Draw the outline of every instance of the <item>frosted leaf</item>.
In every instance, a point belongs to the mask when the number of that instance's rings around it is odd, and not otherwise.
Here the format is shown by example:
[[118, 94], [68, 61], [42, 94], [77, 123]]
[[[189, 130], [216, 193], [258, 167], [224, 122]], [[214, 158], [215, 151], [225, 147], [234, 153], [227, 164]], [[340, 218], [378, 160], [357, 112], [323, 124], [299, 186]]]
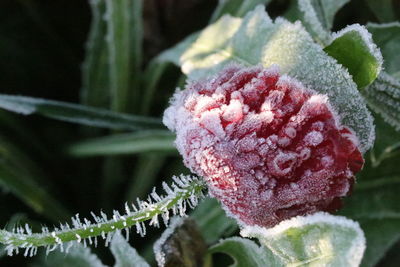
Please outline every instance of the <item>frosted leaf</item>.
[[382, 70], [383, 59], [380, 50], [372, 40], [371, 34], [367, 31], [365, 27], [358, 24], [347, 26], [347, 27], [338, 32], [333, 34], [333, 39], [331, 43], [323, 49], [330, 56], [336, 59], [338, 63], [347, 68], [358, 88], [364, 88], [374, 81]]
[[158, 62], [170, 62], [176, 64], [174, 65], [179, 65], [179, 59], [182, 54], [186, 50], [190, 47], [193, 42], [198, 38], [198, 33], [193, 33], [185, 38], [184, 40], [178, 43], [178, 44], [171, 48], [166, 50], [156, 57], [155, 60]]
[[382, 55], [380, 50], [373, 41], [371, 35], [364, 26], [357, 24], [353, 24], [332, 35], [333, 41], [323, 50], [329, 55], [337, 60], [341, 64], [345, 66], [353, 77], [353, 79], [359, 88], [364, 88], [374, 81], [382, 70], [383, 60]]
[[[350, 32], [356, 32], [358, 33], [369, 50], [370, 53], [374, 55], [374, 57], [378, 59], [382, 65], [383, 61], [383, 60], [381, 52], [374, 42], [373, 42], [371, 33], [369, 33], [367, 29], [363, 26], [359, 24], [352, 24], [341, 30], [337, 32], [332, 34], [332, 38], [335, 39], [339, 38], [344, 35]], [[378, 74], [381, 71], [379, 70]]]
[[387, 73], [394, 76], [399, 74], [400, 68], [400, 52], [399, 54], [400, 46], [400, 22], [391, 22], [393, 23], [378, 24], [372, 23], [368, 23], [367, 26], [368, 31], [371, 32], [373, 40], [379, 47], [382, 53], [384, 60], [384, 68]]
[[[241, 24], [241, 19], [232, 17], [228, 15], [225, 15], [217, 22], [208, 27], [200, 33], [198, 38], [181, 56], [179, 61], [182, 71], [186, 74], [190, 73], [194, 70], [199, 71], [202, 69], [212, 68], [216, 65], [225, 61], [233, 56], [231, 49], [221, 50], [219, 48], [225, 46], [233, 36]], [[219, 51], [220, 52], [214, 53], [211, 52], [220, 50]], [[207, 73], [203, 73], [203, 77], [207, 75]], [[238, 62], [242, 60], [237, 57]], [[194, 74], [190, 74], [193, 78]], [[245, 61], [241, 62], [245, 64]]]
[[160, 120], [153, 118], [129, 115], [120, 113], [112, 112], [107, 110], [76, 104], [31, 97], [21, 96], [0, 94], [0, 108], [25, 115], [37, 114], [54, 119], [90, 126], [114, 129], [123, 130], [136, 130], [150, 128], [160, 128]]
[[323, 44], [328, 43], [331, 39], [330, 34], [329, 34], [333, 24], [334, 17], [336, 13], [342, 6], [346, 4], [350, 0], [337, 0], [333, 1], [329, 0], [298, 0], [298, 7], [302, 21], [304, 25], [314, 38]]
[[229, 14], [238, 17], [242, 17], [248, 12], [254, 9], [257, 5], [262, 4], [266, 5], [270, 3], [272, 1], [270, 0], [245, 0], [247, 1], [239, 0], [219, 0], [218, 5], [213, 14], [210, 20], [211, 22], [215, 22], [218, 19], [223, 15], [225, 14]]
[[0, 98], [0, 107], [6, 110], [18, 113], [25, 115], [29, 115], [35, 112], [36, 112], [37, 108], [29, 103], [21, 103], [17, 102], [15, 103], [11, 101], [8, 101], [8, 98], [10, 98], [13, 96], [3, 95], [3, 98]]
[[97, 255], [92, 253], [90, 249], [80, 244], [74, 244], [69, 248], [68, 253], [64, 253], [59, 250], [46, 256], [46, 257], [41, 260], [40, 266], [47, 267], [51, 267], [58, 266], [63, 267], [63, 266], [86, 267], [107, 267], [100, 260]]
[[131, 247], [124, 237], [122, 236], [120, 232], [117, 232], [112, 239], [110, 248], [113, 255], [116, 261], [114, 267], [149, 267], [150, 265], [139, 255], [135, 249]]
[[262, 246], [257, 245], [256, 243], [250, 240], [238, 237], [233, 237], [231, 238], [223, 239], [209, 249], [209, 253], [225, 253], [231, 256], [235, 260], [234, 267], [259, 267], [280, 266], [284, 266], [282, 261], [279, 260], [279, 258], [275, 257], [271, 251]]
[[377, 79], [369, 86], [365, 88], [362, 92], [369, 105], [375, 112], [379, 113], [383, 117], [385, 121], [394, 127], [398, 131], [400, 131], [400, 81], [395, 79], [386, 73], [385, 72], [381, 72]]
[[347, 266], [354, 267], [359, 266], [365, 249], [365, 239], [364, 234], [360, 228], [358, 223], [344, 217], [330, 215], [322, 212], [303, 217], [299, 216], [283, 222], [273, 228], [268, 229], [260, 227], [248, 226], [241, 230], [241, 235], [247, 237], [255, 237], [260, 241], [261, 245], [271, 250], [275, 256], [279, 258], [282, 262], [281, 266], [298, 266], [302, 265], [313, 266], [325, 266], [338, 267]]
[[342, 123], [354, 130], [360, 140], [363, 153], [371, 147], [374, 140], [374, 128], [372, 118], [348, 71], [325, 53], [320, 46], [314, 43], [311, 37], [299, 22], [293, 24], [279, 17], [274, 23], [265, 12], [263, 7], [257, 7], [254, 11], [250, 12], [242, 19], [225, 16], [202, 31], [196, 41], [181, 55], [180, 62], [182, 71], [193, 79], [203, 78], [214, 74], [226, 66], [236, 62], [246, 66], [261, 64], [266, 67], [276, 64], [280, 67], [282, 73], [295, 77], [308, 87], [313, 89], [320, 93], [328, 95], [331, 103], [339, 113]]
[[223, 236], [228, 236], [232, 233], [237, 230], [237, 225], [236, 221], [232, 219], [227, 217], [221, 207], [217, 200], [213, 198], [207, 198], [202, 201], [190, 215], [199, 227], [201, 231], [202, 235], [205, 240], [207, 244], [214, 244], [217, 240]]
[[[314, 38], [319, 41], [323, 44], [325, 44], [329, 42], [331, 38], [329, 32], [326, 27], [322, 27], [322, 22], [326, 23], [323, 18], [319, 18], [315, 9], [312, 3], [313, 1], [314, 3], [317, 1], [307, 0], [298, 0], [298, 7], [303, 17], [302, 21], [304, 25]], [[320, 4], [321, 10], [319, 11], [323, 12], [322, 8], [323, 4]]]

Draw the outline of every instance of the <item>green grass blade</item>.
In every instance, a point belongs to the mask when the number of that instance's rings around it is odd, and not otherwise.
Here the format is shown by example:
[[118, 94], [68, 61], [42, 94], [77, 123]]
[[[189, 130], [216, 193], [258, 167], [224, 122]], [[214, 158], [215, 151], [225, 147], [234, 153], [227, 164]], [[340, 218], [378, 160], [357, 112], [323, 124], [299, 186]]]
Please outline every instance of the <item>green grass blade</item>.
[[212, 244], [216, 242], [223, 237], [229, 236], [238, 230], [238, 225], [236, 221], [232, 218], [227, 217], [226, 213], [222, 208], [219, 202], [214, 198], [207, 198], [202, 201], [195, 210], [191, 213], [191, 217], [195, 220], [200, 229], [202, 233], [203, 237], [208, 244]]
[[[54, 221], [68, 218], [70, 215], [68, 211], [57, 201], [50, 196], [55, 194], [46, 193], [54, 188], [43, 172], [30, 156], [31, 155], [25, 154], [22, 146], [18, 146], [5, 137], [0, 135], [0, 186], [13, 194], [24, 202], [38, 213], [41, 214]], [[46, 184], [46, 190], [41, 186]]]
[[142, 116], [136, 116], [112, 112], [102, 109], [75, 104], [29, 97], [8, 95], [0, 94], [0, 108], [25, 115], [38, 114], [55, 119], [90, 126], [122, 130], [132, 130], [162, 128], [161, 120]]
[[0, 161], [0, 185], [11, 192], [29, 206], [34, 209], [37, 213], [41, 214], [54, 221], [57, 221], [65, 219], [71, 214], [57, 201], [53, 198], [27, 174], [17, 168], [13, 168], [8, 162]]
[[92, 17], [91, 27], [86, 47], [85, 59], [82, 68], [82, 81], [83, 85], [81, 91], [81, 97], [82, 101], [85, 105], [101, 107], [107, 107], [109, 104], [109, 85], [107, 44], [105, 39], [107, 27], [106, 21], [104, 20], [105, 10], [105, 0], [92, 0], [94, 1], [89, 1], [91, 9]]
[[134, 169], [133, 176], [131, 180], [127, 190], [127, 194], [125, 199], [128, 201], [132, 201], [138, 198], [143, 198], [146, 192], [148, 192], [155, 183], [161, 168], [166, 161], [166, 156], [154, 153], [146, 154], [139, 156]]
[[91, 139], [71, 145], [68, 149], [68, 153], [74, 156], [94, 156], [117, 155], [150, 152], [177, 153], [173, 142], [175, 138], [174, 134], [166, 130], [150, 130], [148, 131], [142, 131], [135, 133], [114, 135], [98, 138]]
[[150, 62], [145, 71], [143, 85], [144, 89], [143, 96], [141, 100], [141, 114], [145, 114], [149, 113], [154, 95], [155, 95], [158, 83], [170, 62], [164, 61], [160, 61], [154, 60]]
[[138, 89], [140, 73], [143, 31], [142, 26], [142, 0], [106, 0], [107, 28], [108, 31], [107, 36], [108, 51], [110, 72], [110, 87], [112, 98], [112, 109], [119, 112], [125, 112], [136, 111], [138, 100]]

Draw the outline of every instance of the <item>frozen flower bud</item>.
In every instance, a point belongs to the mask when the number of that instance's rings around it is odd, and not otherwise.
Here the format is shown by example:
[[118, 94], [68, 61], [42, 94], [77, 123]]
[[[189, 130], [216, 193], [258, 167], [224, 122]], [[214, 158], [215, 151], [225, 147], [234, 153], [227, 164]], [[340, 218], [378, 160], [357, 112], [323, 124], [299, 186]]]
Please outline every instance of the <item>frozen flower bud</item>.
[[171, 106], [164, 112], [164, 124], [177, 134], [176, 145], [183, 157], [185, 165], [206, 180], [211, 194], [220, 200], [225, 210], [243, 224], [270, 227], [293, 216], [309, 214], [319, 211], [334, 211], [340, 207], [340, 199], [349, 193], [354, 182], [354, 176], [362, 167], [364, 161], [358, 147], [357, 138], [351, 130], [341, 125], [338, 117], [325, 96], [306, 88], [299, 82], [285, 75], [280, 75], [276, 66], [266, 69], [259, 67], [243, 68], [239, 66], [232, 66], [225, 69], [212, 79], [189, 83], [183, 91], [176, 92], [171, 102]]

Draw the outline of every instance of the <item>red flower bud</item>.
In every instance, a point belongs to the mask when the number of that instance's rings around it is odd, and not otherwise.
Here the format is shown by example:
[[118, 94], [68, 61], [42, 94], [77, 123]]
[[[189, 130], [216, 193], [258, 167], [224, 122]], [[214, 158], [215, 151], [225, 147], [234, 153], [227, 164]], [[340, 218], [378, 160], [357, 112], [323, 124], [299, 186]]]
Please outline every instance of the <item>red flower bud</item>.
[[223, 70], [213, 79], [188, 83], [185, 90], [176, 93], [164, 116], [164, 123], [177, 134], [176, 145], [183, 157], [186, 166], [206, 180], [211, 194], [220, 200], [227, 212], [243, 224], [270, 227], [293, 216], [309, 214], [319, 211], [333, 211], [340, 207], [340, 198], [348, 194], [354, 182], [354, 174], [361, 169], [364, 161], [358, 147], [358, 140], [351, 130], [341, 125], [338, 117], [325, 96], [306, 88], [299, 82], [285, 75], [280, 76], [277, 66], [266, 69], [260, 67], [242, 68], [238, 66], [232, 66]]

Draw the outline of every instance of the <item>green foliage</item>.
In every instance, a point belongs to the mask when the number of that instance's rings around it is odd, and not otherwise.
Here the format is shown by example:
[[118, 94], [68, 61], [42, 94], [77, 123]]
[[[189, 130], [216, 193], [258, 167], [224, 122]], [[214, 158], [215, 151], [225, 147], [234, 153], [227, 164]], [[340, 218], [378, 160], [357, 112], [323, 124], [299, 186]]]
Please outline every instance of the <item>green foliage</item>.
[[226, 16], [202, 31], [199, 37], [180, 57], [180, 64], [183, 72], [187, 74], [190, 78], [197, 79], [213, 74], [225, 66], [234, 63], [246, 65], [254, 65], [261, 64], [266, 67], [276, 64], [280, 67], [282, 73], [295, 77], [307, 86], [321, 93], [328, 95], [331, 102], [342, 115], [342, 122], [355, 131], [360, 140], [364, 152], [372, 146], [374, 135], [372, 120], [371, 116], [349, 73], [333, 59], [326, 54], [319, 45], [315, 44], [304, 28], [298, 23], [293, 24], [281, 19], [277, 19], [274, 24], [261, 7], [251, 12], [243, 19]]
[[0, 107], [7, 110], [25, 115], [38, 114], [55, 119], [90, 126], [113, 129], [120, 130], [133, 130], [153, 128], [162, 128], [161, 121], [158, 119], [117, 113], [102, 109], [89, 107], [88, 106], [42, 99], [29, 97], [6, 95], [0, 95]]
[[121, 234], [122, 233], [118, 233], [114, 235], [114, 236], [111, 242], [110, 248], [116, 261], [114, 267], [149, 267], [150, 265], [137, 253], [135, 249], [130, 246], [129, 244]]
[[252, 266], [256, 267], [267, 266], [278, 266], [279, 262], [276, 262], [276, 260], [273, 256], [270, 250], [264, 248], [259, 246], [254, 242], [247, 239], [236, 237], [231, 237], [233, 238], [224, 239], [209, 249], [209, 253], [225, 253], [231, 256], [235, 260], [234, 267], [241, 267]]
[[379, 20], [381, 22], [390, 22], [396, 20], [395, 9], [393, 3], [396, 1], [390, 0], [382, 0], [378, 1], [372, 0], [365, 0], [370, 8], [370, 9], [375, 15]]
[[371, 32], [373, 40], [379, 47], [385, 60], [384, 59], [383, 65], [386, 72], [390, 74], [394, 74], [400, 70], [400, 55], [398, 52], [400, 48], [400, 22], [395, 22], [393, 23], [382, 24], [368, 23], [367, 28], [369, 32]]
[[400, 92], [400, 80], [397, 80], [388, 74], [384, 72], [382, 72], [374, 83], [367, 87], [362, 92], [367, 102], [372, 109], [383, 117], [385, 121], [394, 127], [398, 130], [400, 129], [400, 104], [399, 100]]
[[333, 25], [333, 20], [336, 13], [342, 6], [346, 4], [350, 0], [340, 0], [336, 1], [322, 0], [298, 0], [298, 13], [301, 20], [304, 26], [313, 37], [316, 40], [322, 44], [327, 44], [331, 41], [330, 31]]
[[246, 13], [252, 10], [258, 5], [262, 4], [266, 5], [270, 3], [272, 1], [270, 0], [250, 0], [246, 1], [236, 0], [219, 0], [219, 3], [213, 14], [211, 18], [210, 23], [214, 22], [220, 18], [225, 14], [227, 14], [231, 15], [235, 17], [242, 17], [246, 15]]
[[[374, 266], [400, 238], [398, 227], [400, 226], [398, 200], [398, 193], [400, 189], [400, 172], [395, 175], [372, 175], [367, 181], [362, 181], [368, 177], [360, 177], [359, 182], [354, 193], [346, 202], [344, 208], [340, 213], [358, 221], [365, 233], [367, 241], [367, 248], [363, 262], [363, 266]], [[393, 166], [382, 164], [379, 168], [389, 168], [393, 170]], [[380, 173], [379, 169], [374, 171]]]
[[142, 0], [105, 0], [106, 4], [106, 10], [105, 14], [107, 22], [107, 42], [110, 71], [109, 75], [112, 100], [111, 106], [113, 111], [122, 112], [128, 112], [135, 109], [138, 102], [139, 92], [139, 80], [141, 60], [142, 40], [143, 31], [142, 28]]
[[[47, 256], [42, 258], [40, 262], [38, 262], [37, 266], [50, 267], [56, 266], [63, 267], [67, 267], [71, 266], [78, 267], [106, 267], [97, 256], [96, 254], [92, 253], [90, 249], [80, 244], [76, 244], [69, 249], [68, 253], [59, 250]], [[149, 265], [137, 252], [134, 248], [132, 248], [122, 235], [119, 232], [114, 235], [110, 245], [110, 249], [115, 259], [114, 267], [149, 267]]]
[[381, 52], [372, 41], [371, 36], [365, 28], [358, 25], [351, 25], [341, 31], [334, 36], [334, 39], [324, 50], [327, 54], [336, 59], [339, 63], [347, 68], [353, 79], [359, 88], [362, 88], [372, 83], [377, 77], [381, 71], [383, 62]]
[[72, 266], [81, 267], [106, 267], [95, 254], [91, 252], [90, 248], [85, 247], [82, 245], [75, 245], [69, 249], [68, 253], [64, 253], [58, 250], [51, 254], [43, 258], [36, 266], [51, 267], [55, 266], [64, 267]]
[[370, 153], [371, 163], [372, 167], [376, 167], [380, 165], [384, 160], [400, 155], [400, 132], [397, 131], [383, 120], [381, 116], [375, 114], [375, 123], [377, 127], [376, 135], [378, 141], [375, 143], [373, 148]]
[[146, 131], [140, 131], [128, 134], [122, 134], [103, 137], [93, 139], [84, 141], [71, 145], [68, 149], [69, 153], [74, 156], [87, 156], [110, 155], [132, 154], [136, 153], [155, 152], [176, 153], [176, 149], [173, 143], [175, 139], [175, 135], [168, 131], [164, 130], [148, 130]]
[[374, 41], [381, 49], [384, 60], [384, 65], [385, 71], [382, 71], [374, 83], [367, 87], [362, 92], [371, 108], [382, 116], [386, 122], [393, 126], [396, 130], [400, 130], [400, 104], [399, 100], [400, 92], [400, 77], [395, 76], [400, 70], [399, 55], [397, 52], [400, 47], [400, 24], [396, 22], [397, 23], [381, 24], [368, 24], [367, 27], [369, 31], [371, 31]]
[[56, 222], [58, 220], [63, 220], [69, 217], [69, 213], [63, 205], [47, 192], [46, 187], [42, 184], [45, 180], [41, 172], [34, 162], [17, 147], [4, 137], [0, 136], [0, 187], [18, 196], [24, 203], [32, 208], [36, 212]]
[[238, 228], [237, 224], [235, 220], [227, 217], [221, 206], [216, 199], [209, 198], [202, 201], [196, 209], [191, 213], [191, 217], [195, 220], [200, 229], [205, 240], [208, 244], [212, 244], [216, 242], [220, 238], [224, 236], [228, 236], [235, 232]]
[[110, 94], [109, 89], [109, 72], [107, 43], [104, 37], [107, 31], [107, 24], [104, 18], [106, 10], [105, 1], [103, 0], [94, 0], [89, 2], [92, 13], [92, 18], [91, 27], [86, 46], [86, 52], [85, 59], [82, 66], [82, 80], [81, 99], [83, 104], [91, 106], [102, 107], [109, 107], [109, 98]]
[[[309, 1], [312, 6], [313, 7], [307, 10], [304, 10], [304, 12], [311, 12], [311, 14], [313, 9], [315, 13], [317, 18], [324, 29], [328, 31], [332, 29], [335, 15], [345, 4], [349, 2], [349, 0], [339, 0], [335, 1], [323, 0], [311, 0]], [[317, 24], [317, 22], [314, 23]], [[300, 0], [299, 3], [301, 2]]]
[[235, 260], [235, 266], [239, 267], [244, 266], [330, 266], [358, 266], [361, 260], [365, 247], [365, 238], [358, 224], [353, 221], [337, 216], [329, 215], [325, 213], [317, 213], [304, 217], [296, 217], [283, 222], [274, 228], [268, 229], [251, 226], [246, 226], [242, 229], [241, 234], [247, 237], [254, 237], [258, 239], [261, 245], [260, 247], [253, 242], [244, 239], [234, 238], [223, 240], [218, 244], [210, 249], [210, 253], [221, 252], [230, 254]]

